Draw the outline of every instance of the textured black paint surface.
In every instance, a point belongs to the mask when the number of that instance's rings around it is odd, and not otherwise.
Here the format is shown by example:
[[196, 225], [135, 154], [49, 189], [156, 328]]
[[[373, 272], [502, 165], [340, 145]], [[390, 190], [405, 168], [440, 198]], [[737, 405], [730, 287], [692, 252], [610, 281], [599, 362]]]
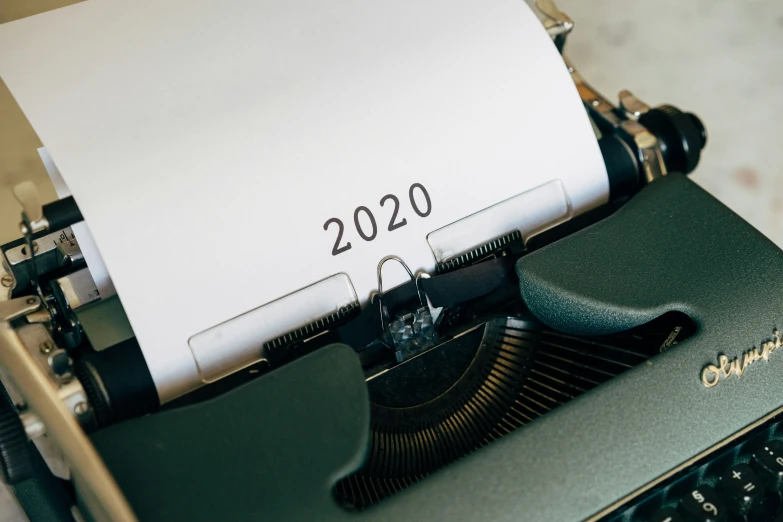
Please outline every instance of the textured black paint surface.
[[340, 511], [329, 496], [333, 482], [359, 465], [366, 445], [368, 414], [366, 389], [357, 360], [346, 347], [330, 346], [209, 403], [131, 421], [95, 435], [96, 444], [143, 520], [393, 520], [504, 521], [581, 520], [595, 513], [783, 404], [783, 353], [774, 352], [768, 362], [755, 362], [741, 379], [732, 378], [709, 390], [700, 384], [700, 371], [721, 353], [734, 357], [769, 337], [775, 327], [783, 328], [783, 252], [687, 178], [673, 175], [647, 186], [626, 206], [602, 222], [529, 255], [518, 264], [522, 293], [534, 312], [547, 324], [572, 332], [603, 333], [626, 329], [674, 309], [690, 314], [700, 329], [689, 339], [385, 501], [358, 515]]
[[331, 499], [331, 484], [360, 465], [369, 433], [369, 405], [362, 371], [352, 349], [335, 344], [210, 401], [125, 422], [94, 434], [92, 439], [140, 519], [144, 521], [201, 520], [320, 520], [332, 511], [336, 517], [343, 514]]
[[763, 320], [757, 336], [770, 335], [778, 320], [771, 310], [781, 289], [781, 253], [778, 248], [728, 209], [689, 180], [679, 175], [672, 175], [650, 185], [636, 198], [610, 218], [520, 260], [517, 266], [522, 296], [536, 315], [550, 326], [570, 333], [601, 334], [622, 331], [650, 320], [671, 309], [688, 313], [699, 323], [729, 322], [731, 329], [758, 323], [745, 315], [751, 311]]

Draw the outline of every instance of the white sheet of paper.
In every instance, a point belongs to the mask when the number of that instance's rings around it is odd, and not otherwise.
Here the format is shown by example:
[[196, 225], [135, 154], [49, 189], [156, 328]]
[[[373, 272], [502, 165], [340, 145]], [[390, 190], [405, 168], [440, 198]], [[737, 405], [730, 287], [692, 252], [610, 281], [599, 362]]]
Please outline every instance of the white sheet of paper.
[[[87, 263], [90, 274], [95, 283], [100, 296], [104, 299], [117, 294], [109, 275], [108, 271], [85, 221], [73, 224], [71, 228]], [[45, 147], [41, 147], [37, 151], [54, 186], [56, 194], [60, 199], [71, 196], [71, 192], [61, 175], [51, 156]]]
[[[85, 216], [139, 341], [163, 402], [202, 384], [187, 340], [199, 332], [337, 273], [347, 273], [362, 303], [377, 287], [377, 262], [389, 253], [400, 257], [415, 271], [433, 271], [435, 261], [426, 234], [550, 180], [560, 179], [577, 214], [608, 199], [608, 181], [596, 140], [569, 74], [540, 23], [522, 0], [435, 0], [413, 1], [347, 0], [89, 0], [75, 5], [0, 26], [0, 73], [62, 172]], [[416, 213], [408, 197], [415, 183], [425, 187], [432, 204], [425, 218]], [[329, 218], [339, 218], [346, 228], [338, 246], [352, 248], [333, 256], [338, 224], [323, 228]], [[390, 193], [401, 202], [395, 223], [407, 223], [389, 232], [393, 201], [379, 202]], [[403, 271], [384, 271], [384, 289], [405, 280]], [[354, 212], [362, 206], [374, 215], [376, 234], [364, 209], [357, 212], [365, 241], [354, 224]], [[427, 213], [422, 191], [413, 190], [420, 213]]]

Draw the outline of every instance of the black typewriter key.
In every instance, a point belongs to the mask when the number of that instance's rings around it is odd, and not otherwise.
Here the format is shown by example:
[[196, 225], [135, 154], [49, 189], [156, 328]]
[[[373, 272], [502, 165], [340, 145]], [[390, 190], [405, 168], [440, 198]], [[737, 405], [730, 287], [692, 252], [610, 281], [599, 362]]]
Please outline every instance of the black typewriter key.
[[651, 522], [686, 522], [677, 512], [675, 508], [664, 508], [655, 512], [652, 517], [648, 519]]
[[753, 510], [747, 517], [747, 522], [767, 522], [773, 520], [777, 522], [783, 522], [783, 512], [780, 511], [781, 503], [780, 495], [776, 493], [769, 494], [768, 492], [760, 508]]
[[757, 473], [764, 481], [768, 488], [779, 492], [783, 490], [783, 444], [776, 440], [757, 444], [753, 452], [753, 462], [754, 468]]
[[728, 469], [722, 476], [720, 482], [720, 488], [725, 494], [726, 503], [731, 511], [740, 515], [745, 515], [760, 507], [764, 500], [765, 496], [765, 489], [761, 480], [747, 464], [738, 464]]
[[712, 487], [706, 485], [694, 488], [683, 495], [680, 500], [680, 507], [679, 511], [687, 521], [694, 522], [721, 522], [726, 520], [727, 511], [724, 503], [717, 493]]

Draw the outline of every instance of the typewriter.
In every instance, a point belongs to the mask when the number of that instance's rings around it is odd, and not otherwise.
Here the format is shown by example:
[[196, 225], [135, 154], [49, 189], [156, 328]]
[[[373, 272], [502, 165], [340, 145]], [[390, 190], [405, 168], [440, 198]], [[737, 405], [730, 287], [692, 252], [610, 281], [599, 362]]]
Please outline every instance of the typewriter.
[[[18, 186], [23, 238], [2, 246], [0, 261], [0, 369], [5, 392], [0, 410], [0, 462], [4, 479], [31, 520], [492, 520], [718, 521], [783, 520], [783, 354], [776, 353], [783, 343], [783, 251], [687, 178], [696, 167], [708, 137], [698, 117], [668, 105], [651, 107], [625, 90], [616, 105], [598, 93], [565, 61], [593, 124], [610, 179], [610, 203], [527, 239], [515, 231], [438, 265], [438, 272], [385, 292], [381, 290], [364, 310], [350, 307], [314, 324], [304, 324], [264, 345], [265, 360], [162, 406], [143, 356], [117, 298], [101, 299], [71, 228], [83, 219], [71, 197], [43, 206], [30, 186]], [[538, 2], [543, 23], [561, 53], [574, 23], [550, 1]]]

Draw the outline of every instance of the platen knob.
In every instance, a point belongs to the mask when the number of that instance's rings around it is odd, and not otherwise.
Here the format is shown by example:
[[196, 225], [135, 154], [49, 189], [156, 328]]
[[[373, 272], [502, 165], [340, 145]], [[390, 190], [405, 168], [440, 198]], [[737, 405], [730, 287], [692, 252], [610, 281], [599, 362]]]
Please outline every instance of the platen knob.
[[670, 105], [663, 105], [650, 110], [639, 117], [639, 122], [659, 139], [662, 153], [668, 171], [689, 174], [695, 169], [699, 161], [701, 150], [705, 147], [707, 140], [706, 130], [700, 119], [692, 113], [685, 113]]

